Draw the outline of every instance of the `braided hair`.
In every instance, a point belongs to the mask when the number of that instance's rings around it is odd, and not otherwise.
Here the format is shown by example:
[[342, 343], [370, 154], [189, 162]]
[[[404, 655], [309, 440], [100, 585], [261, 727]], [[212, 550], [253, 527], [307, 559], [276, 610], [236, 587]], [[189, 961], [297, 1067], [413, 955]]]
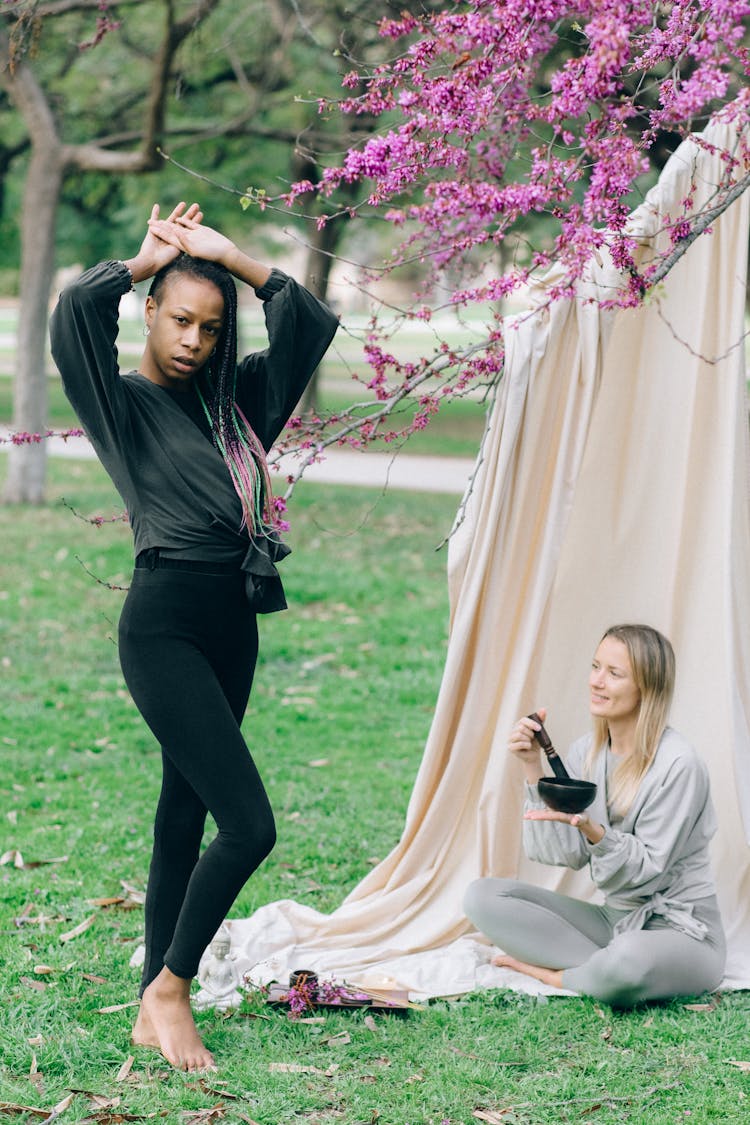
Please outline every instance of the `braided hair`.
[[254, 535], [267, 535], [275, 523], [273, 497], [265, 450], [244, 414], [235, 401], [237, 366], [237, 289], [231, 273], [219, 263], [183, 253], [156, 273], [148, 293], [158, 305], [167, 279], [176, 273], [211, 282], [220, 292], [225, 303], [222, 330], [211, 358], [194, 385], [211, 428], [214, 442], [226, 465], [242, 507], [242, 526]]

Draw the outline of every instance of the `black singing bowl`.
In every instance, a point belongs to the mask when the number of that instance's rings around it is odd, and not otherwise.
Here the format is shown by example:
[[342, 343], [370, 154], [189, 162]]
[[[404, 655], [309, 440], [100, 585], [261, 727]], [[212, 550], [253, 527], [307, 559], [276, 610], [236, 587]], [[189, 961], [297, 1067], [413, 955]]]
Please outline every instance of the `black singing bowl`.
[[594, 783], [571, 777], [560, 778], [544, 777], [538, 781], [538, 792], [545, 804], [553, 810], [571, 814], [580, 813], [592, 803], [596, 795], [597, 787]]

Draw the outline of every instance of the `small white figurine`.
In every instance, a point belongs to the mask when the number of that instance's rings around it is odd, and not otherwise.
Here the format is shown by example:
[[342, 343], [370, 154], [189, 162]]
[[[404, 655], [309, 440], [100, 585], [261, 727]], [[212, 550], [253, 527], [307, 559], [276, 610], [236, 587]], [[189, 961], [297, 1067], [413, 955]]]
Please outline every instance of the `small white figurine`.
[[198, 977], [201, 988], [193, 999], [193, 1006], [199, 1010], [214, 1009], [223, 1011], [239, 1007], [243, 999], [238, 989], [239, 978], [230, 953], [231, 941], [228, 930], [222, 925], [209, 945], [209, 954], [199, 970]]

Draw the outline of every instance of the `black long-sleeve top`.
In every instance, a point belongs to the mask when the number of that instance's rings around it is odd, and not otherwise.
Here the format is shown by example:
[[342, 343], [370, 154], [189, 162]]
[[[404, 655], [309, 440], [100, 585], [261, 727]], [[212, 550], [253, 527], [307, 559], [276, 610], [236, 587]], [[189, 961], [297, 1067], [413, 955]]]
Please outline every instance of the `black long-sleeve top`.
[[[172, 556], [210, 561], [235, 561], [245, 574], [248, 599], [253, 610], [263, 613], [285, 608], [286, 602], [275, 564], [290, 551], [276, 535], [251, 537], [242, 527], [241, 505], [223, 458], [201, 425], [201, 412], [189, 409], [191, 404], [136, 372], [120, 373], [116, 346], [119, 300], [132, 284], [129, 270], [120, 262], [107, 261], [88, 270], [62, 292], [50, 324], [52, 355], [61, 374], [64, 390], [100, 459], [124, 501], [133, 532], [135, 553], [155, 547]], [[257, 294], [264, 303], [269, 348], [246, 356], [237, 367], [236, 401], [267, 451], [279, 435], [335, 333], [339, 322], [330, 310], [295, 281], [276, 269]]]

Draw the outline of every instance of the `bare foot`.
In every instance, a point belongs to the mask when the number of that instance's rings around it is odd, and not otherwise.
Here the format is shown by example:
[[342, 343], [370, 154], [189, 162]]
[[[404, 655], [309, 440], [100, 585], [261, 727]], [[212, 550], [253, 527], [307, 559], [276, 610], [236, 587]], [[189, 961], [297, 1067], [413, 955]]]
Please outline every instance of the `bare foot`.
[[491, 964], [498, 967], [505, 967], [528, 976], [553, 987], [562, 988], [562, 970], [555, 970], [544, 967], [532, 965], [505, 954], [498, 954], [491, 959]]
[[175, 976], [165, 967], [144, 991], [138, 1016], [132, 1032], [132, 1042], [136, 1045], [155, 1047], [173, 1067], [187, 1071], [216, 1070], [213, 1056], [205, 1047], [199, 1035], [194, 1021], [189, 997], [190, 981]]

